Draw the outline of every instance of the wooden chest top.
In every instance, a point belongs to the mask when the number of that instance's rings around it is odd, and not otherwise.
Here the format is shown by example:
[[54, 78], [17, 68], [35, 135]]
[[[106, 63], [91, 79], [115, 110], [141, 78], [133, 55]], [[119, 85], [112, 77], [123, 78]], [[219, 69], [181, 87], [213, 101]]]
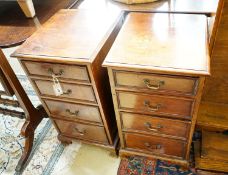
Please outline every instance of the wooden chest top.
[[124, 23], [111, 49], [104, 62], [103, 66], [122, 67], [154, 71], [161, 72], [175, 72], [183, 74], [200, 75], [207, 75], [210, 73], [209, 68], [209, 60], [207, 44], [207, 18], [203, 15], [179, 14], [143, 13], [139, 13], [133, 12], [128, 14]]
[[136, 4], [128, 5], [130, 4], [118, 3], [114, 2], [116, 1], [104, 0], [96, 0], [98, 1], [90, 0], [83, 0], [80, 4], [78, 8], [81, 9], [102, 9], [106, 8], [113, 9], [118, 9], [134, 11], [143, 11], [164, 12], [173, 12], [188, 13], [192, 13], [211, 14], [215, 14], [217, 9], [218, 3], [219, 0], [209, 0], [211, 1], [205, 0], [167, 0], [163, 1], [163, 0], [152, 2], [154, 3], [143, 3], [135, 5]]
[[55, 60], [75, 61], [92, 62], [96, 55], [100, 49], [104, 44], [116, 25], [122, 13], [119, 11], [114, 11], [110, 12], [104, 11], [82, 10], [74, 10], [61, 10], [52, 17], [19, 48], [12, 56], [16, 57], [20, 57], [32, 59], [37, 60], [42, 60], [46, 59]]

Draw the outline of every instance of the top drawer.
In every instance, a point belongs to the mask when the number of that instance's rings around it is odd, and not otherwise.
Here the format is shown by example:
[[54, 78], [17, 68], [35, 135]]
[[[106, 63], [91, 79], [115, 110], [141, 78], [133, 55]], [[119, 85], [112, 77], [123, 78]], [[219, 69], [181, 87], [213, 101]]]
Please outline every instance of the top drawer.
[[41, 76], [52, 77], [52, 75], [56, 75], [57, 76], [61, 79], [77, 80], [81, 81], [90, 82], [86, 66], [76, 65], [57, 64], [49, 63], [41, 63], [29, 61], [22, 61], [23, 65], [25, 66], [27, 70], [30, 75], [37, 75]]
[[116, 87], [120, 87], [133, 88], [139, 91], [142, 90], [150, 92], [158, 92], [156, 91], [165, 92], [176, 93], [188, 95], [195, 95], [197, 91], [197, 78], [188, 77], [176, 76], [162, 75], [154, 74], [138, 73], [128, 72], [118, 71], [114, 71], [115, 83]]

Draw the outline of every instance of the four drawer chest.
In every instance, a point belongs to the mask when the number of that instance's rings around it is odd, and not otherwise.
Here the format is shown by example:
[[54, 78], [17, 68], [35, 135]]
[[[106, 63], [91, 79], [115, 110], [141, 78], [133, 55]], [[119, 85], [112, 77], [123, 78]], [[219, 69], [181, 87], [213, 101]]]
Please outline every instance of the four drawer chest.
[[177, 14], [171, 14], [130, 12], [126, 17], [122, 27], [103, 64], [108, 70], [113, 99], [121, 146], [120, 151], [121, 156], [135, 155], [148, 156], [156, 158], [168, 160], [183, 165], [188, 165], [189, 153], [199, 105], [204, 84], [205, 76], [210, 75], [210, 68], [207, 44], [207, 23], [205, 15]]
[[82, 141], [115, 150], [119, 137], [121, 146], [120, 151], [120, 156], [135, 155], [148, 156], [171, 161], [183, 165], [188, 165], [189, 153], [199, 105], [206, 76], [210, 75], [210, 63], [207, 44], [207, 18], [203, 15], [160, 13], [111, 11], [107, 12], [86, 10], [61, 10], [56, 14], [18, 49], [13, 56], [18, 58], [45, 108], [59, 133], [58, 138], [64, 143], [71, 143], [74, 138]]
[[87, 143], [91, 143], [97, 145], [102, 146], [114, 151], [118, 141], [118, 137], [116, 123], [108, 79], [107, 71], [101, 65], [119, 30], [122, 23], [123, 14], [119, 11], [105, 12], [101, 11], [83, 10], [61, 10], [52, 17], [15, 52], [13, 56], [18, 58], [28, 76], [42, 103], [49, 115], [59, 133], [58, 139], [65, 143], [69, 143], [74, 139], [78, 139]]

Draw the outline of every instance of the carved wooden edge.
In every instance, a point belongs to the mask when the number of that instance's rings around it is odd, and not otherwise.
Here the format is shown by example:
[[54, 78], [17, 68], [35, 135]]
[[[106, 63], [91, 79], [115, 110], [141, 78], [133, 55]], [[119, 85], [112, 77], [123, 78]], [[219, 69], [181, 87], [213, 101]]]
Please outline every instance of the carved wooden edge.
[[42, 120], [44, 118], [48, 117], [48, 116], [42, 105], [39, 105], [37, 108], [31, 107], [34, 108], [33, 115], [34, 116], [29, 116], [37, 119], [30, 121], [26, 119], [26, 120], [22, 127], [21, 131], [21, 135], [25, 137], [25, 146], [21, 157], [17, 165], [15, 171], [17, 172], [21, 172], [19, 171], [23, 170], [24, 166], [26, 162], [29, 157], [32, 150], [33, 145], [34, 135], [35, 130]]
[[[32, 150], [33, 143], [34, 137], [34, 131], [30, 133], [25, 139], [25, 146], [21, 157], [15, 169], [16, 172], [20, 172], [23, 169], [26, 162]], [[28, 126], [30, 124], [26, 125], [27, 124], [26, 122], [23, 126], [24, 129], [25, 129], [24, 127]], [[28, 131], [27, 129], [25, 132], [27, 133], [26, 131]]]
[[33, 142], [34, 138], [34, 134], [35, 130], [42, 120], [43, 118], [47, 117], [47, 115], [45, 111], [41, 105], [36, 108], [35, 109], [32, 105], [32, 108], [34, 108], [33, 115], [34, 116], [30, 116], [30, 118], [33, 117], [37, 119], [30, 121], [26, 119], [26, 120], [22, 127], [21, 131], [21, 135], [25, 137], [25, 146], [21, 157], [16, 167], [15, 171], [18, 172], [22, 171], [26, 162], [29, 157], [32, 150]]

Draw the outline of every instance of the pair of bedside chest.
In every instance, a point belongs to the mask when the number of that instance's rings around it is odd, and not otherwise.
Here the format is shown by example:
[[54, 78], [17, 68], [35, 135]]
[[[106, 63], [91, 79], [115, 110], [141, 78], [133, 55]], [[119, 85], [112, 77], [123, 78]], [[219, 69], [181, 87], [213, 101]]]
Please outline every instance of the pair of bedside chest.
[[204, 82], [205, 76], [209, 75], [209, 62], [207, 50], [207, 30], [206, 17], [202, 15], [178, 14], [165, 14], [130, 12], [94, 12], [83, 10], [62, 10], [55, 15], [37, 32], [22, 45], [13, 55], [19, 59], [58, 131], [60, 140], [69, 143], [73, 139], [77, 139], [114, 150], [119, 136], [120, 142], [120, 156], [137, 155], [148, 156], [173, 161], [180, 164], [187, 164], [188, 160], [191, 141]]

